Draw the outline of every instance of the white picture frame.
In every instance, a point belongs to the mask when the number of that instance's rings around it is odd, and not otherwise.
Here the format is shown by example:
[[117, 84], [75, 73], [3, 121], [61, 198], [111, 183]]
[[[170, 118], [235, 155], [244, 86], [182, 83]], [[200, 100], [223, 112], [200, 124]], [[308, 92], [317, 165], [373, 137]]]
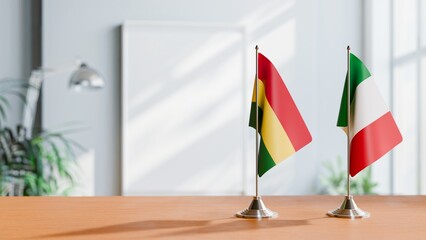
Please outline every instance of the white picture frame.
[[[249, 105], [247, 93], [249, 88], [246, 71], [246, 32], [243, 27], [223, 24], [127, 21], [122, 25], [122, 70], [121, 101], [122, 187], [122, 195], [244, 195], [246, 183], [246, 141]], [[182, 103], [187, 103], [187, 107], [182, 107]]]

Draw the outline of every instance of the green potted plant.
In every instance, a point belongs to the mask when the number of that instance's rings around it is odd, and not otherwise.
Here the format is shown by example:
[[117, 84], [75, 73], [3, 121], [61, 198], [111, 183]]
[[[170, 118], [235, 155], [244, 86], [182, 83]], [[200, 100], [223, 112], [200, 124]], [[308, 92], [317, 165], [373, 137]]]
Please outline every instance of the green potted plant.
[[5, 126], [4, 121], [7, 117], [7, 111], [10, 106], [8, 95], [14, 96], [20, 98], [26, 105], [26, 98], [23, 92], [32, 87], [28, 84], [13, 80], [0, 80], [0, 195], [7, 196], [29, 196], [52, 195], [67, 195], [75, 184], [73, 170], [77, 166], [74, 149], [82, 147], [64, 135], [71, 130], [54, 131], [38, 131], [30, 137], [26, 133], [31, 130], [19, 125], [14, 130]]
[[[324, 168], [325, 172], [320, 176], [320, 181], [321, 185], [319, 193], [323, 194], [340, 195], [346, 195], [347, 173], [346, 164], [344, 164], [341, 157], [337, 157], [337, 161], [328, 161], [324, 163]], [[372, 171], [371, 167], [367, 167], [366, 169], [359, 173], [356, 177], [351, 179], [350, 184], [352, 194], [357, 195], [366, 195], [377, 194], [375, 189], [379, 183], [374, 182], [372, 176]]]

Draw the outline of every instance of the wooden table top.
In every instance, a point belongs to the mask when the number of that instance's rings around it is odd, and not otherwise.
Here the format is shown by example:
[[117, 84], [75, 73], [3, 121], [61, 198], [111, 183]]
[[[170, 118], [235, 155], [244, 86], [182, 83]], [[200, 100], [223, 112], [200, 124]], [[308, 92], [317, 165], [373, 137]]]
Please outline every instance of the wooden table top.
[[279, 196], [262, 198], [269, 208], [280, 213], [278, 218], [267, 220], [256, 220], [240, 219], [233, 216], [236, 212], [248, 207], [252, 197], [19, 197], [0, 197], [0, 239], [197, 239], [346, 239], [426, 239], [426, 196], [355, 196], [358, 206], [371, 213], [371, 218], [352, 220], [326, 217], [325, 213], [338, 207], [343, 200], [342, 196]]

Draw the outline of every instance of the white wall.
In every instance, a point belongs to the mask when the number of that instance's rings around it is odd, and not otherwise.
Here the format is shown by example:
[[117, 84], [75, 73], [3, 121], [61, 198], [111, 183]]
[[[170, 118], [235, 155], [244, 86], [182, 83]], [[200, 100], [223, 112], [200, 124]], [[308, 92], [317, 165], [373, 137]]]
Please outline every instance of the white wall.
[[[7, 78], [26, 80], [29, 76], [31, 69], [31, 41], [30, 0], [0, 0], [0, 79]], [[15, 124], [20, 123], [22, 111], [22, 105], [20, 101], [15, 98], [11, 98], [11, 108], [8, 112], [8, 118], [7, 125], [14, 128]]]
[[346, 71], [346, 46], [350, 45], [351, 51], [362, 59], [363, 55], [363, 10], [362, 5], [363, 1], [354, 1], [324, 0], [320, 2], [318, 10], [319, 13], [317, 33], [316, 58], [317, 68], [316, 87], [317, 97], [317, 110], [315, 122], [317, 131], [316, 139], [318, 149], [316, 157], [318, 161], [335, 160], [339, 156], [346, 162], [346, 136], [343, 131], [336, 127], [337, 121], [337, 117], [341, 99]]
[[[46, 0], [43, 3], [43, 63], [47, 66], [56, 66], [71, 63], [75, 57], [80, 56], [103, 74], [106, 80], [106, 88], [99, 92], [84, 92], [77, 94], [66, 90], [67, 80], [65, 75], [45, 82], [43, 101], [43, 127], [57, 126], [73, 120], [82, 122], [89, 126], [89, 130], [76, 134], [75, 139], [89, 149], [95, 159], [94, 185], [96, 195], [114, 195], [120, 193], [120, 83], [121, 79], [120, 58], [120, 25], [126, 20], [183, 21], [215, 22], [246, 25], [249, 30], [250, 40], [248, 45], [260, 44], [263, 53], [271, 59], [281, 73], [313, 135], [313, 142], [295, 155], [272, 170], [261, 179], [261, 194], [314, 194], [322, 161], [345, 155], [345, 135], [335, 127], [345, 72], [346, 47], [349, 43], [354, 51], [362, 56], [362, 1], [312, 0], [260, 1], [262, 0], [238, 1], [199, 1], [193, 0], [175, 1], [169, 0], [151, 1], [129, 0], [106, 0], [102, 1], [88, 0], [60, 1]], [[252, 82], [252, 77], [246, 81]]]

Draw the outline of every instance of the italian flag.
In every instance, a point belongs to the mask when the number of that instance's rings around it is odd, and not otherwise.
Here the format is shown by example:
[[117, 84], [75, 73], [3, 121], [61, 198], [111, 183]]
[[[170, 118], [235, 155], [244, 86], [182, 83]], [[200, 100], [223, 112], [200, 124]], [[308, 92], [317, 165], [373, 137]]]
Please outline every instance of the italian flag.
[[[351, 115], [350, 124], [350, 175], [354, 176], [368, 166], [383, 156], [402, 141], [402, 136], [387, 105], [385, 103], [380, 94], [379, 90], [375, 84], [369, 71], [359, 58], [350, 53], [350, 100]], [[346, 78], [337, 124], [337, 126], [342, 127], [347, 132], [348, 121], [347, 116], [347, 80]]]
[[261, 137], [259, 149], [258, 164], [258, 174], [261, 176], [274, 166], [290, 156], [304, 146], [311, 142], [312, 138], [301, 115], [281, 77], [272, 63], [263, 55], [259, 52], [258, 57], [258, 102], [256, 103], [256, 89], [254, 89], [251, 107], [249, 126], [256, 128], [256, 105], [258, 106], [258, 132]]

